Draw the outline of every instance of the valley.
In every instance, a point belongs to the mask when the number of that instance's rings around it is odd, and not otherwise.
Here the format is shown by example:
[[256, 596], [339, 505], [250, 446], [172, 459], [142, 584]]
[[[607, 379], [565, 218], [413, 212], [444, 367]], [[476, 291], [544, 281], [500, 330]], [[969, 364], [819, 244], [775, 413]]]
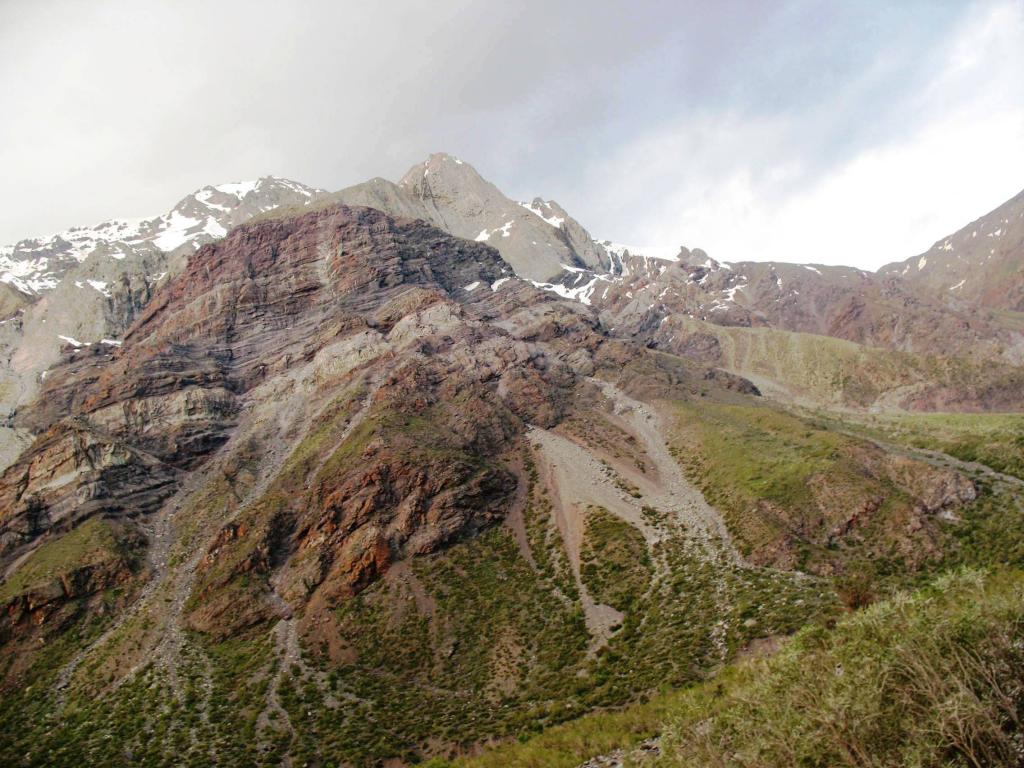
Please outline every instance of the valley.
[[[811, 265], [715, 261], [697, 248], [660, 260], [594, 238], [555, 201], [513, 202], [462, 160], [440, 153], [413, 167], [397, 184], [377, 179], [332, 194], [280, 179], [202, 188], [163, 217], [83, 235], [25, 241], [3, 252], [4, 281], [19, 292], [4, 320], [5, 466], [0, 481], [0, 685], [0, 760], [9, 765], [576, 766], [634, 759], [641, 765], [897, 765], [919, 754], [922, 766], [942, 763], [924, 733], [949, 733], [948, 748], [972, 765], [1003, 759], [1014, 750], [1020, 569], [1024, 566], [1021, 332], [996, 305], [946, 302], [899, 275]], [[866, 712], [864, 730], [837, 735], [833, 722], [848, 710]], [[954, 699], [975, 708], [957, 723], [939, 705]], [[81, 279], [86, 272], [106, 278], [107, 294]]]

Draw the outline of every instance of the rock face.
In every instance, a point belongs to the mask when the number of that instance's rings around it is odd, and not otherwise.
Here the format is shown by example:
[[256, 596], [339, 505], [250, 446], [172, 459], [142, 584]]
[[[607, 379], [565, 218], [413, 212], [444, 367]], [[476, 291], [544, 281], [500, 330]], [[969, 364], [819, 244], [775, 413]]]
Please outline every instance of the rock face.
[[881, 267], [880, 274], [895, 277], [908, 284], [920, 288], [949, 307], [978, 305], [998, 310], [1024, 311], [1024, 190], [1012, 199], [951, 235], [937, 242], [925, 254]]
[[[230, 228], [254, 216], [281, 206], [305, 205], [321, 196], [321, 191], [283, 179], [268, 177], [255, 181], [205, 187], [182, 199], [169, 213], [150, 219], [109, 221], [93, 227], [78, 227], [49, 237], [24, 240], [0, 250], [0, 310], [6, 319], [0, 320], [0, 409], [5, 415], [32, 399], [44, 372], [59, 360], [62, 348], [82, 348], [92, 345], [117, 346], [125, 329], [135, 320], [162, 280], [181, 271], [187, 258], [204, 244], [223, 236]], [[0, 429], [0, 458], [16, 452], [17, 435], [6, 428]]]
[[[336, 193], [339, 199], [429, 221], [458, 236], [483, 240], [495, 246], [519, 276], [538, 282], [549, 291], [601, 308], [606, 326], [642, 336], [666, 317], [681, 315], [723, 326], [762, 327], [832, 337], [870, 346], [923, 355], [953, 355], [979, 361], [998, 360], [1016, 365], [1024, 360], [1024, 337], [1016, 326], [990, 311], [1010, 307], [991, 292], [959, 295], [966, 283], [956, 285], [958, 301], [925, 285], [920, 278], [930, 271], [884, 268], [876, 274], [849, 267], [753, 262], [720, 263], [699, 249], [682, 248], [675, 259], [654, 258], [624, 247], [596, 241], [556, 203], [538, 198], [517, 206], [464, 162], [441, 153], [414, 167], [395, 185], [380, 178]], [[1019, 268], [1021, 246], [1015, 234], [1021, 206], [1020, 196], [956, 237], [986, 243], [986, 259], [997, 259], [984, 267], [1003, 290], [1012, 291]], [[929, 255], [916, 263], [976, 263], [950, 254], [946, 243], [942, 262]]]
[[[0, 566], [99, 514], [115, 519], [151, 514], [221, 447], [236, 467], [220, 467], [216, 478], [235, 477], [254, 450], [251, 433], [301, 455], [303, 473], [260, 467], [267, 491], [251, 504], [241, 522], [228, 523], [201, 567], [195, 627], [225, 631], [269, 609], [255, 580], [249, 600], [241, 602], [232, 585], [242, 575], [269, 577], [283, 552], [295, 552], [300, 563], [281, 591], [291, 599], [308, 600], [314, 594], [328, 601], [356, 592], [406, 555], [428, 552], [499, 520], [517, 483], [497, 460], [528, 422], [548, 425], [558, 419], [581, 367], [601, 340], [590, 312], [507, 277], [511, 272], [492, 247], [452, 237], [421, 221], [393, 219], [376, 210], [334, 204], [305, 214], [252, 223], [205, 247], [151, 300], [125, 334], [123, 347], [73, 347], [43, 383], [39, 398], [18, 412], [14, 425], [40, 436], [0, 480]], [[343, 449], [323, 437], [356, 417], [330, 401], [341, 390], [372, 387], [372, 395], [358, 411], [365, 430]], [[276, 412], [273, 430], [264, 416]]]
[[345, 203], [373, 206], [394, 215], [411, 216], [428, 221], [459, 237], [488, 243], [497, 249], [519, 277], [545, 282], [562, 275], [563, 265], [603, 270], [611, 268], [610, 258], [604, 247], [598, 243], [556, 203], [535, 198], [531, 203], [518, 203], [509, 199], [492, 184], [481, 177], [472, 166], [452, 156], [443, 153], [432, 155], [425, 161], [412, 167], [396, 185], [379, 178], [338, 192], [335, 196]]
[[853, 268], [762, 262], [720, 263], [701, 251], [683, 248], [676, 261], [618, 252], [621, 274], [613, 275], [588, 270], [569, 272], [551, 288], [599, 308], [607, 326], [636, 335], [646, 334], [665, 318], [682, 316], [716, 325], [774, 329], [843, 339], [860, 344], [916, 354], [953, 354], [976, 360], [1002, 360], [1017, 364], [1024, 356], [1024, 336], [978, 306], [949, 307], [896, 277], [882, 276]]

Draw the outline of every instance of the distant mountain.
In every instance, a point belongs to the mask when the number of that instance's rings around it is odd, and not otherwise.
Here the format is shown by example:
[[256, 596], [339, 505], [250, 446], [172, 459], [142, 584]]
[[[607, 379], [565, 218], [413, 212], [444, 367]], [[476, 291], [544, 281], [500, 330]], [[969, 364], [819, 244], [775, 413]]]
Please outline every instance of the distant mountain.
[[426, 220], [456, 236], [489, 244], [496, 248], [518, 276], [537, 281], [548, 281], [561, 276], [564, 266], [607, 271], [613, 264], [605, 248], [594, 240], [578, 222], [556, 203], [537, 198], [529, 202], [514, 202], [480, 175], [471, 165], [450, 155], [439, 153], [412, 167], [397, 184], [379, 178], [336, 192], [331, 198], [352, 205], [367, 205], [397, 216], [407, 216]]
[[[115, 220], [28, 240], [0, 249], [0, 319], [0, 410], [8, 412], [31, 399], [45, 371], [59, 359], [61, 348], [118, 342], [123, 331], [148, 303], [159, 280], [180, 273], [192, 253], [253, 216], [338, 202], [372, 207], [394, 216], [424, 220], [457, 237], [494, 246], [514, 275], [543, 289], [596, 308], [605, 327], [614, 335], [642, 339], [669, 352], [694, 355], [694, 322], [729, 328], [767, 329], [841, 339], [866, 346], [919, 355], [951, 356], [999, 366], [1024, 362], [1024, 323], [1005, 313], [1019, 305], [1024, 193], [935, 247], [928, 254], [872, 273], [849, 267], [751, 262], [718, 262], [702, 250], [637, 248], [596, 239], [557, 202], [537, 197], [528, 202], [511, 200], [465, 161], [440, 152], [413, 166], [397, 183], [378, 178], [332, 193], [275, 177], [205, 187], [184, 198], [166, 214], [151, 219]], [[0, 466], [21, 448], [17, 433], [0, 426]], [[970, 402], [998, 401], [983, 385]], [[689, 323], [684, 333], [672, 329]]]
[[227, 230], [259, 213], [284, 205], [309, 202], [324, 192], [284, 179], [265, 177], [253, 181], [206, 186], [185, 197], [167, 213], [153, 218], [111, 220], [92, 227], [75, 227], [49, 236], [24, 239], [13, 245], [0, 247], [0, 282], [9, 284], [29, 297], [43, 294], [56, 288], [63, 278], [92, 257], [94, 263], [118, 262], [150, 252], [173, 253], [186, 246], [194, 250], [204, 243], [223, 236]]
[[[32, 398], [46, 370], [59, 360], [62, 348], [80, 348], [93, 344], [118, 345], [123, 332], [149, 301], [158, 283], [182, 270], [189, 256], [202, 245], [221, 237], [234, 226], [280, 206], [303, 206], [319, 198], [324, 192], [289, 180], [267, 177], [252, 181], [206, 186], [183, 198], [168, 213], [149, 219], [113, 220], [91, 227], [77, 227], [46, 237], [30, 238], [0, 249], [0, 309], [6, 319], [0, 320], [0, 413], [6, 414]], [[21, 443], [7, 427], [0, 427], [0, 465], [5, 464]]]
[[834, 337], [866, 345], [919, 354], [954, 354], [973, 359], [1015, 362], [1024, 359], [1024, 337], [983, 308], [965, 304], [953, 308], [897, 277], [880, 275], [849, 267], [762, 262], [718, 262], [699, 249], [683, 249], [675, 260], [654, 259], [622, 253], [622, 273], [610, 275], [578, 271], [566, 274], [561, 283], [567, 296], [575, 293], [601, 309], [610, 326], [638, 334], [669, 317], [685, 317], [718, 325], [774, 329]]
[[[1024, 367], [1013, 364], [1014, 330], [982, 306], [952, 307], [901, 278], [834, 266], [717, 261], [699, 249], [658, 254], [595, 239], [553, 201], [514, 202], [451, 155], [433, 155], [396, 184], [377, 179], [332, 195], [277, 179], [200, 189], [162, 218], [79, 230], [9, 248], [2, 302], [18, 304], [0, 325], [7, 453], [0, 480], [0, 764], [42, 768], [57, 765], [409, 765], [466, 754], [599, 710], [614, 720], [613, 708], [714, 679], [725, 666], [806, 627], [803, 639], [820, 651], [840, 613], [944, 571], [1017, 563], [1024, 549], [1021, 416], [967, 411], [1024, 411]], [[960, 410], [957, 416], [908, 414], [910, 410]], [[1003, 736], [1011, 715], [990, 722]]]
[[609, 328], [642, 334], [669, 316], [680, 316], [724, 326], [763, 327], [835, 337], [871, 346], [919, 354], [952, 354], [978, 360], [1024, 361], [1024, 337], [1019, 326], [993, 314], [989, 306], [970, 302], [950, 303], [897, 274], [875, 273], [848, 267], [752, 262], [720, 263], [699, 249], [640, 249], [595, 239], [557, 203], [536, 198], [530, 203], [515, 203], [479, 175], [471, 165], [450, 155], [436, 154], [409, 170], [397, 184], [378, 178], [334, 194], [333, 198], [431, 222], [457, 236], [483, 241], [497, 248], [518, 275], [545, 289], [599, 308]]
[[935, 243], [930, 250], [919, 256], [884, 266], [879, 271], [882, 275], [897, 276], [907, 283], [925, 290], [952, 306], [970, 303], [996, 310], [1024, 312], [1024, 190], [1012, 199], [951, 235]]

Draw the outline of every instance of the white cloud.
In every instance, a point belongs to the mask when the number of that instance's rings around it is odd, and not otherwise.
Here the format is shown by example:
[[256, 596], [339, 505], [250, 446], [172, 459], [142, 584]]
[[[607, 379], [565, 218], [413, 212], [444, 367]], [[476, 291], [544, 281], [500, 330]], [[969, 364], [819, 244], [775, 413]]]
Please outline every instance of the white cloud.
[[[1000, 204], [1024, 187], [1024, 3], [1006, 2], [985, 5], [969, 16], [946, 45], [936, 48], [933, 75], [906, 103], [897, 105], [904, 122], [886, 135], [823, 169], [815, 167], [807, 149], [820, 139], [814, 132], [834, 129], [828, 118], [847, 96], [843, 91], [828, 96], [811, 112], [749, 119], [735, 113], [694, 115], [649, 134], [613, 155], [600, 171], [604, 184], [587, 185], [615, 195], [606, 205], [608, 224], [629, 229], [625, 232], [595, 229], [604, 238], [701, 246], [720, 259], [811, 261], [871, 268], [924, 251], [932, 242]], [[856, 117], [869, 123], [878, 116], [867, 112]]]

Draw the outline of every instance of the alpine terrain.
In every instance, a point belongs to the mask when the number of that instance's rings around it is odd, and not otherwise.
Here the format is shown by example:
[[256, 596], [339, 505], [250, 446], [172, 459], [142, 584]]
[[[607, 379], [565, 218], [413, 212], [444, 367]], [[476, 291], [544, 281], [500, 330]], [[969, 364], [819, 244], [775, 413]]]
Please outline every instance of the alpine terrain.
[[0, 247], [0, 763], [12, 766], [318, 766], [1024, 766], [1024, 193], [909, 260], [873, 271], [823, 265], [721, 260], [692, 245], [654, 254], [592, 234], [554, 199], [511, 200], [463, 159], [435, 153], [394, 182], [378, 178], [333, 193], [276, 177], [203, 187], [154, 219], [110, 221]]

